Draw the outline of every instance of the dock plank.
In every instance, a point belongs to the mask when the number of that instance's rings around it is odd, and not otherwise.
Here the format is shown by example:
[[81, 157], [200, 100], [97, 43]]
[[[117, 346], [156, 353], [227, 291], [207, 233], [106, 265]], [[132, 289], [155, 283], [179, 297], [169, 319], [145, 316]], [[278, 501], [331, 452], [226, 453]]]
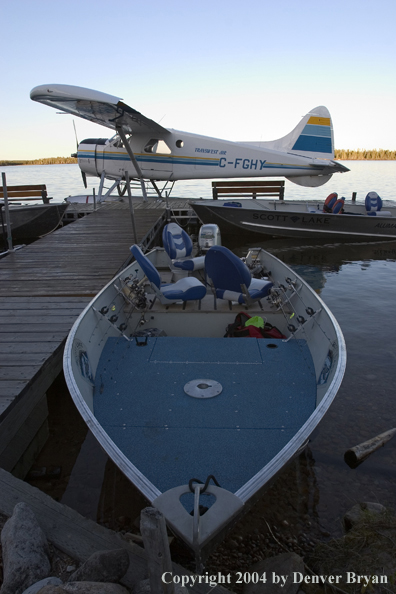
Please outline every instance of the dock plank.
[[2, 379], [9, 380], [19, 380], [23, 379], [30, 380], [40, 369], [41, 365], [21, 365], [17, 367], [8, 365], [6, 366], [0, 366], [0, 383]]
[[[17, 343], [22, 342], [37, 342], [38, 339], [36, 334], [32, 333], [30, 334], [16, 333], [12, 331], [10, 332], [0, 332], [0, 343], [7, 344]], [[53, 342], [58, 344], [64, 340], [65, 336], [63, 331], [52, 331], [48, 332], [41, 332], [39, 337], [40, 341], [45, 342]]]

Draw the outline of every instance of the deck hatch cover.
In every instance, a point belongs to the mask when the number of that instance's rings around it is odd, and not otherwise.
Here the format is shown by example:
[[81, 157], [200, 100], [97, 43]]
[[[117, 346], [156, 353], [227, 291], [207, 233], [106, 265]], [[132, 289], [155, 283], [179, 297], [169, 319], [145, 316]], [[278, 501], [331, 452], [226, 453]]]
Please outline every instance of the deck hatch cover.
[[215, 380], [205, 379], [198, 379], [187, 382], [184, 387], [184, 392], [188, 395], [195, 398], [200, 398], [204, 399], [208, 398], [212, 398], [218, 395], [222, 392], [223, 388], [221, 384]]

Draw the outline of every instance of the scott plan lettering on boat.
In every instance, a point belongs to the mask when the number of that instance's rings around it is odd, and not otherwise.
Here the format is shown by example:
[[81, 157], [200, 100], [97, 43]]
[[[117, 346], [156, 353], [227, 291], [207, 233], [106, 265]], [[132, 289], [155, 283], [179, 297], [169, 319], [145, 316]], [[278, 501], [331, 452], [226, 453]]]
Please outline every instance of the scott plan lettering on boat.
[[332, 121], [328, 109], [322, 106], [317, 107], [308, 112], [291, 132], [278, 140], [271, 141], [233, 142], [165, 128], [124, 103], [120, 98], [97, 91], [75, 86], [53, 84], [37, 86], [30, 92], [31, 99], [115, 130], [116, 134], [111, 138], [89, 138], [79, 143], [76, 154], [85, 184], [87, 176], [107, 178], [120, 182], [127, 174], [131, 178], [140, 180], [145, 197], [144, 180], [150, 180], [154, 186], [156, 181], [174, 182], [178, 180], [247, 177], [265, 177], [282, 176], [301, 186], [315, 187], [325, 184], [334, 173], [349, 171], [346, 167], [334, 161], [334, 141]]

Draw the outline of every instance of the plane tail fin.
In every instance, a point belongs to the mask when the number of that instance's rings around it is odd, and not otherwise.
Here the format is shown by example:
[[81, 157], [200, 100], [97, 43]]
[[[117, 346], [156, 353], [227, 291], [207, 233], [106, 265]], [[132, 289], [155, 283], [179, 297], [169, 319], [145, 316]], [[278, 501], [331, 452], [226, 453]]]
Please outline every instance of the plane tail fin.
[[305, 115], [293, 131], [280, 139], [262, 144], [274, 150], [284, 151], [289, 153], [314, 158], [334, 160], [334, 142], [333, 129], [331, 117], [327, 108], [322, 105], [313, 109]]

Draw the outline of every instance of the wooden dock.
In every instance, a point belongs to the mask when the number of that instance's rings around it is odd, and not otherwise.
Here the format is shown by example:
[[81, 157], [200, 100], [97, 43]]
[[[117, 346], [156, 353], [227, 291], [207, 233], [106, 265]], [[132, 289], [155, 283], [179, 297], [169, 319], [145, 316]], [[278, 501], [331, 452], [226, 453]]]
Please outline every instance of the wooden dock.
[[[117, 202], [103, 205], [100, 209], [23, 248], [12, 253], [0, 260], [0, 467], [24, 478], [34, 458], [47, 440], [47, 405], [45, 393], [61, 370], [64, 345], [68, 334], [75, 320], [89, 302], [118, 271], [127, 262], [134, 239], [128, 203]], [[158, 202], [141, 205], [134, 199], [135, 218], [138, 244], [151, 232], [162, 216], [161, 226], [164, 222], [165, 204]]]

